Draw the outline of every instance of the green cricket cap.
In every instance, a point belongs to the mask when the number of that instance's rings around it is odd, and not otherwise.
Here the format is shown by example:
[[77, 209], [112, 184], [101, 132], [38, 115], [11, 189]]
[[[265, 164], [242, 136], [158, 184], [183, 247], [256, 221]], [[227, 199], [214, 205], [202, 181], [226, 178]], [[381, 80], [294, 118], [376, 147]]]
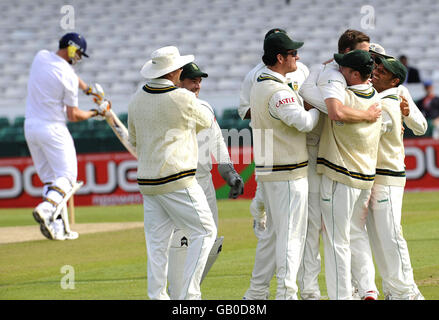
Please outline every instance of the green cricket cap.
[[191, 79], [199, 77], [203, 77], [204, 78], [208, 77], [208, 74], [203, 72], [195, 63], [191, 62], [183, 66], [183, 68], [182, 72], [180, 76], [180, 80], [183, 80], [187, 78]]
[[367, 51], [357, 49], [349, 52], [345, 54], [340, 54], [338, 53], [334, 54], [334, 59], [340, 66], [349, 67], [353, 69], [362, 73], [370, 74], [372, 72], [374, 65], [374, 61], [371, 56], [371, 54]]
[[280, 32], [287, 33], [284, 29], [276, 28], [274, 28], [270, 30], [265, 34], [264, 40], [265, 39], [272, 34]]
[[303, 46], [304, 42], [297, 41], [293, 41], [286, 33], [282, 32], [277, 32], [268, 36], [264, 41], [264, 53], [275, 53], [273, 54], [281, 53], [285, 53], [289, 50], [295, 50]]
[[388, 58], [383, 57], [379, 57], [379, 58], [385, 69], [392, 73], [395, 76], [400, 80], [399, 84], [401, 84], [405, 81], [407, 74], [407, 68], [398, 60], [392, 57]]

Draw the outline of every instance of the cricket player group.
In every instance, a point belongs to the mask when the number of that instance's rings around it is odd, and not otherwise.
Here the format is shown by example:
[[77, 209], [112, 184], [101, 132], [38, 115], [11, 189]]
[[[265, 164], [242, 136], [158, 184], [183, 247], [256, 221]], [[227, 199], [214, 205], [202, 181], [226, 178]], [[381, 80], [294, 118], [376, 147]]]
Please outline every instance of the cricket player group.
[[[428, 123], [413, 101], [407, 88], [402, 85], [408, 72], [403, 65], [361, 31], [347, 29], [338, 40], [338, 53], [328, 56], [328, 61], [310, 68], [298, 61], [300, 48], [307, 44], [292, 39], [284, 29], [273, 28], [264, 37], [262, 61], [249, 72], [242, 83], [238, 113], [242, 119], [251, 119], [257, 188], [249, 209], [254, 221], [253, 228], [258, 241], [250, 284], [242, 299], [265, 300], [270, 298], [270, 281], [276, 276], [276, 300], [322, 300], [318, 279], [321, 270], [320, 239], [323, 240], [327, 295], [332, 300], [377, 300], [379, 293], [375, 283], [375, 264], [382, 278], [382, 290], [386, 300], [424, 300], [414, 280], [407, 244], [402, 234], [401, 217], [405, 180], [403, 124], [417, 135], [425, 134]], [[194, 55], [181, 55], [177, 47], [167, 46], [155, 50], [139, 72], [147, 81], [133, 96], [128, 105], [128, 142], [135, 150], [138, 158], [137, 179], [139, 190], [143, 196], [144, 226], [147, 254], [148, 298], [153, 299], [201, 299], [201, 283], [221, 251], [224, 238], [218, 235], [218, 210], [211, 172], [213, 158], [218, 164], [218, 172], [230, 188], [229, 198], [235, 199], [243, 194], [244, 182], [234, 167], [210, 103], [198, 98], [203, 79], [209, 76], [197, 66]], [[107, 117], [111, 103], [100, 98], [96, 108], [86, 111], [78, 109], [78, 87], [86, 94], [98, 95], [96, 88], [88, 85], [76, 75], [72, 66], [86, 56], [86, 40], [78, 33], [68, 33], [60, 39], [58, 52], [38, 51], [30, 70], [25, 120], [25, 137], [39, 177], [44, 184], [43, 201], [32, 211], [44, 237], [54, 240], [76, 239], [78, 235], [70, 231], [60, 208], [76, 189], [77, 169], [76, 150], [65, 122]]]

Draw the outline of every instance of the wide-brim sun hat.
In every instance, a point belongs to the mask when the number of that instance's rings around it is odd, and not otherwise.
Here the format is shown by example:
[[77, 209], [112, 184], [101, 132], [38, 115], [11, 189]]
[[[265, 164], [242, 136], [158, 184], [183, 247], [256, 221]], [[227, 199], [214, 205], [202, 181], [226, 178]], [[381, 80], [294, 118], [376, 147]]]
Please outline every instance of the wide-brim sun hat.
[[187, 55], [181, 56], [179, 51], [177, 47], [173, 46], [167, 46], [156, 50], [151, 53], [151, 60], [147, 61], [143, 66], [140, 72], [143, 77], [149, 79], [155, 79], [178, 69], [189, 63], [194, 61], [194, 55]]
[[392, 56], [386, 55], [386, 51], [385, 50], [380, 44], [376, 43], [370, 43], [369, 50], [370, 53], [375, 54], [379, 56], [383, 57], [387, 59], [388, 58], [392, 58]]

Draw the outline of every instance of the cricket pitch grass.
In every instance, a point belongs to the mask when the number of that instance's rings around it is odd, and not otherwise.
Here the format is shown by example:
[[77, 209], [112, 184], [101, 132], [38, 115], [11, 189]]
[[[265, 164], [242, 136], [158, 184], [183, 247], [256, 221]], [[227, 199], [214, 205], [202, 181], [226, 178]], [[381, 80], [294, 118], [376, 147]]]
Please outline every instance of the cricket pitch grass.
[[[147, 282], [146, 249], [143, 230], [143, 207], [139, 205], [105, 207], [75, 207], [76, 224], [71, 229], [80, 233], [79, 239], [71, 241], [48, 241], [40, 235], [39, 227], [32, 218], [31, 209], [0, 209], [0, 300], [138, 300], [147, 299]], [[248, 288], [254, 261], [256, 242], [252, 227], [252, 220], [249, 210], [250, 200], [219, 200], [218, 204], [219, 208], [219, 228], [218, 235], [224, 236], [223, 250], [202, 285], [202, 298], [208, 300], [240, 300]], [[404, 198], [402, 222], [404, 235], [408, 245], [416, 283], [427, 300], [439, 300], [439, 192], [425, 192], [421, 193], [406, 193]], [[319, 279], [322, 296], [326, 295], [323, 256], [322, 257], [322, 270]], [[271, 300], [275, 295], [275, 277], [271, 283]], [[376, 284], [381, 292], [381, 279], [377, 271], [376, 276]], [[385, 298], [381, 294], [379, 299]]]

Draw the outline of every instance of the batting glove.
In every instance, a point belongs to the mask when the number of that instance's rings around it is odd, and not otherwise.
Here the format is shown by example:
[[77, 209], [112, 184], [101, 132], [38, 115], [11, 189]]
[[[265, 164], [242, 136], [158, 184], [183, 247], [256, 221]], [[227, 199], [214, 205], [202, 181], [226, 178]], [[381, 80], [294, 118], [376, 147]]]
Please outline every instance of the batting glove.
[[220, 174], [222, 177], [231, 188], [229, 194], [229, 198], [231, 198], [235, 199], [240, 195], [242, 195], [244, 191], [244, 184], [243, 180], [239, 174], [236, 171], [231, 163], [226, 163], [228, 164], [218, 164], [218, 170]]
[[86, 89], [83, 90], [84, 94], [88, 95], [93, 94], [97, 94], [96, 88], [92, 87], [94, 86], [89, 85]]
[[93, 117], [97, 120], [104, 120], [107, 112], [108, 111], [111, 109], [111, 102], [108, 100], [103, 101], [98, 107], [98, 109], [92, 109], [90, 110], [95, 112], [95, 114]]
[[109, 100], [105, 100], [105, 101], [101, 103], [98, 107], [99, 113], [100, 115], [105, 116], [107, 112], [111, 109], [111, 102]]
[[102, 88], [99, 84], [95, 84], [95, 86], [92, 86], [90, 85], [85, 89], [82, 91], [87, 95], [92, 95], [93, 97], [94, 102], [98, 104], [102, 103], [102, 102], [104, 98], [104, 93]]

